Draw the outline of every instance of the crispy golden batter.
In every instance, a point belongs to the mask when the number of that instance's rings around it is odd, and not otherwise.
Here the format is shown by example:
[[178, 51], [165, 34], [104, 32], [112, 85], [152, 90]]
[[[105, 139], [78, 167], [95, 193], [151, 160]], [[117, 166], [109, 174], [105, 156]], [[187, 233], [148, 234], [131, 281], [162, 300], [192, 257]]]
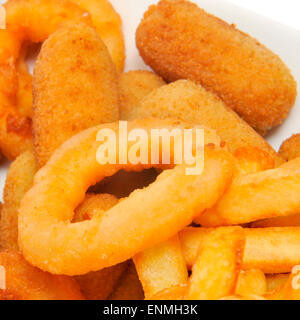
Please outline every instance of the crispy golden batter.
[[120, 76], [121, 102], [120, 115], [120, 119], [127, 120], [129, 114], [132, 109], [138, 107], [143, 99], [155, 89], [161, 87], [166, 83], [159, 76], [152, 72], [143, 70], [137, 70], [124, 73]]
[[118, 79], [116, 71], [110, 56], [103, 42], [95, 30], [83, 24], [77, 24], [76, 26], [61, 28], [47, 39], [43, 45], [34, 70], [34, 93], [33, 106], [34, 116], [33, 121], [35, 152], [39, 167], [45, 164], [55, 149], [63, 142], [73, 135], [86, 128], [102, 123], [111, 122], [117, 120], [119, 116], [119, 100]]
[[5, 280], [6, 289], [2, 290], [0, 288], [0, 300], [84, 300], [78, 285], [74, 279], [66, 276], [56, 276], [46, 272], [44, 272], [32, 266], [25, 260], [21, 254], [15, 251], [2, 251], [0, 254], [0, 264], [4, 269], [6, 281]]
[[[234, 169], [233, 158], [227, 151], [215, 148], [205, 150], [205, 167], [202, 175], [187, 175], [185, 163], [172, 169], [166, 170], [147, 188], [135, 191], [100, 217], [95, 216], [90, 220], [71, 224], [75, 209], [83, 200], [87, 189], [107, 176], [111, 176], [119, 170], [137, 171], [154, 166], [147, 164], [111, 164], [100, 164], [95, 157], [98, 149], [104, 142], [96, 141], [96, 134], [102, 129], [114, 131], [118, 141], [118, 122], [110, 124], [104, 124], [85, 130], [69, 139], [52, 155], [51, 159], [38, 173], [35, 177], [34, 185], [22, 200], [19, 212], [19, 244], [26, 259], [44, 270], [59, 274], [78, 275], [108, 267], [127, 260], [135, 254], [174, 235], [206, 209], [212, 207], [221, 196], [232, 180]], [[154, 129], [191, 128], [191, 125], [169, 120], [148, 119], [128, 122], [128, 130], [143, 128], [150, 139], [150, 130]], [[127, 146], [130, 150], [132, 143]], [[168, 230], [164, 227], [168, 223]]]
[[149, 8], [137, 30], [136, 35], [137, 46], [145, 62], [167, 81], [172, 81], [188, 78], [201, 84], [207, 89], [217, 94], [225, 103], [239, 114], [252, 126], [262, 133], [280, 124], [287, 115], [289, 111], [294, 104], [296, 95], [296, 83], [289, 70], [279, 57], [273, 53], [255, 39], [223, 21], [207, 13], [195, 4], [182, 0], [162, 0], [157, 5]]
[[130, 109], [127, 113], [127, 119], [131, 120], [139, 118], [154, 117], [163, 119], [170, 118], [178, 119], [209, 127], [217, 131], [222, 140], [226, 142], [228, 149], [233, 152], [242, 147], [256, 147], [264, 151], [268, 152], [275, 161], [277, 165], [282, 163], [283, 161], [266, 141], [245, 122], [233, 111], [229, 108], [217, 97], [213, 94], [205, 90], [201, 85], [197, 85], [191, 81], [187, 80], [180, 80], [159, 88], [155, 90], [151, 93], [142, 101], [140, 105]]
[[36, 169], [35, 159], [33, 153], [28, 151], [19, 156], [11, 165], [7, 174], [4, 190], [4, 203], [1, 215], [0, 226], [0, 247], [6, 249], [13, 249], [18, 250], [18, 212], [22, 198], [32, 185], [33, 179]]
[[300, 157], [300, 134], [294, 134], [289, 138], [285, 140], [282, 144], [278, 153], [284, 159], [288, 161], [292, 160], [298, 157]]

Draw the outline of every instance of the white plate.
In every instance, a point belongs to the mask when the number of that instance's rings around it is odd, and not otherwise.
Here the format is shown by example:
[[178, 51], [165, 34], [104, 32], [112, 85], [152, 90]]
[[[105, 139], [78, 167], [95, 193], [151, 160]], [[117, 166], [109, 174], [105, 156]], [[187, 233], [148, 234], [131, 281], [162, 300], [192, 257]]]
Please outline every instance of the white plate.
[[[209, 12], [221, 18], [230, 23], [236, 24], [238, 28], [248, 33], [267, 46], [281, 57], [291, 70], [298, 83], [298, 90], [299, 92], [300, 74], [300, 31], [293, 29], [244, 9], [222, 0], [192, 0], [197, 4]], [[147, 67], [143, 62], [139, 55], [135, 45], [135, 31], [144, 13], [149, 5], [159, 2], [154, 0], [110, 0], [123, 19], [123, 30], [125, 35], [127, 60], [126, 61], [126, 71], [136, 69], [147, 69]], [[282, 126], [274, 130], [269, 134], [268, 139], [275, 149], [278, 149], [282, 141], [294, 133], [300, 132], [300, 98], [298, 98], [295, 106], [287, 119]], [[3, 188], [7, 166], [4, 164], [0, 170], [0, 194]]]

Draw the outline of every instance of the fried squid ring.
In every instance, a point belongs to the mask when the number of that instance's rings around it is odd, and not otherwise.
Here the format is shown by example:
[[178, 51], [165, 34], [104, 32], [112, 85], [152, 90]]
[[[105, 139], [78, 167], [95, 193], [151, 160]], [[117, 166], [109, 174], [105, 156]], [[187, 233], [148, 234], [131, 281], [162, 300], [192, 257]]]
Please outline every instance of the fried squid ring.
[[[205, 166], [201, 175], [186, 175], [186, 165], [179, 165], [172, 169], [164, 171], [151, 185], [144, 189], [135, 191], [99, 217], [95, 216], [90, 220], [71, 224], [74, 214], [74, 210], [83, 200], [88, 188], [107, 176], [111, 176], [121, 169], [132, 171], [139, 171], [154, 165], [110, 164], [100, 165], [96, 158], [96, 153], [101, 143], [96, 141], [97, 132], [102, 129], [110, 129], [115, 132], [118, 140], [118, 122], [88, 129], [73, 137], [57, 149], [47, 164], [36, 174], [33, 186], [22, 200], [19, 215], [19, 245], [26, 259], [34, 265], [55, 274], [78, 275], [108, 267], [124, 261], [147, 248], [170, 238], [185, 226], [190, 224], [196, 215], [213, 206], [222, 195], [232, 179], [234, 168], [232, 157], [228, 152], [221, 149], [207, 150], [205, 154]], [[180, 122], [148, 119], [128, 123], [128, 132], [135, 128], [142, 128], [149, 131], [147, 137], [150, 137], [150, 130], [154, 128], [180, 128]], [[182, 125], [181, 128], [192, 127], [191, 125]]]
[[6, 23], [7, 29], [12, 31], [23, 41], [27, 40], [35, 43], [42, 42], [59, 27], [66, 23], [71, 22], [76, 26], [76, 21], [83, 21], [94, 26], [96, 30], [100, 35], [107, 47], [119, 72], [123, 71], [125, 55], [124, 50], [124, 43], [122, 31], [122, 22], [118, 14], [107, 0], [10, 0], [5, 4], [6, 12]]
[[18, 84], [18, 80], [15, 63], [18, 56], [21, 44], [20, 42], [13, 33], [5, 29], [6, 30], [0, 30], [0, 105], [0, 151], [9, 159], [13, 159], [25, 151], [33, 149], [32, 141], [31, 120], [25, 116], [21, 115], [16, 107], [16, 96]]

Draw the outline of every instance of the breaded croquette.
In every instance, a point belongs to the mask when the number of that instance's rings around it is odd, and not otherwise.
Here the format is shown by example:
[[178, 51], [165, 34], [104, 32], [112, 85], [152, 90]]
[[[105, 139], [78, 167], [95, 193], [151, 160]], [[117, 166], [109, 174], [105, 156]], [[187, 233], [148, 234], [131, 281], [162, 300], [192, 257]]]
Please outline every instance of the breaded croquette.
[[288, 68], [278, 56], [255, 39], [216, 17], [207, 13], [195, 4], [184, 0], [162, 0], [156, 5], [150, 6], [136, 32], [136, 43], [142, 57], [149, 66], [167, 81], [174, 81], [180, 79], [190, 79], [203, 85], [206, 89], [215, 93], [230, 107], [234, 110], [253, 127], [261, 133], [266, 133], [269, 129], [282, 123], [295, 103], [296, 93], [296, 83]]
[[160, 87], [164, 85], [165, 83], [161, 77], [152, 72], [144, 70], [137, 70], [124, 73], [120, 76], [121, 99], [120, 118], [126, 121], [128, 113], [129, 113], [133, 107], [137, 107], [144, 98], [155, 89]]
[[170, 118], [188, 121], [214, 129], [218, 134], [227, 144], [228, 149], [234, 153], [238, 148], [250, 146], [259, 148], [269, 153], [274, 159], [276, 165], [280, 165], [283, 161], [266, 141], [245, 122], [233, 111], [228, 107], [215, 95], [207, 91], [201, 86], [196, 84], [189, 80], [180, 80], [162, 87], [155, 90], [146, 97], [142, 102], [139, 107], [132, 108], [127, 117], [129, 121], [138, 118], [154, 117], [164, 119]]
[[62, 28], [51, 35], [44, 43], [34, 69], [33, 94], [33, 121], [35, 152], [39, 168], [45, 164], [54, 150], [70, 137], [82, 130], [98, 124], [116, 121], [119, 117], [119, 100], [118, 77], [115, 67], [105, 45], [96, 31], [84, 24], [77, 24], [70, 27]]

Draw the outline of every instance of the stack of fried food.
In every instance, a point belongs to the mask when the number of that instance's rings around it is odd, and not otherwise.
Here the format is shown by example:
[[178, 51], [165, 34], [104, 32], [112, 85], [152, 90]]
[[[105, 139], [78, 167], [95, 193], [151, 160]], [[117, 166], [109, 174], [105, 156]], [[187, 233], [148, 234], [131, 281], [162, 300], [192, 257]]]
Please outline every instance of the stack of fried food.
[[[300, 299], [300, 293], [300, 155], [300, 136], [296, 135], [284, 143], [278, 154], [262, 136], [285, 119], [295, 102], [298, 88], [291, 72], [278, 56], [254, 39], [185, 0], [163, 0], [149, 8], [139, 26], [136, 35], [137, 46], [144, 60], [156, 73], [145, 71], [123, 72], [125, 53], [120, 17], [107, 0], [8, 0], [1, 10], [0, 50], [0, 151], [12, 162], [7, 174], [0, 224], [0, 299], [94, 299], [175, 299], [222, 299], [229, 300]], [[202, 128], [205, 134], [204, 169], [201, 175], [186, 175], [186, 164], [176, 164], [171, 152], [171, 165], [135, 163], [100, 164], [95, 157], [103, 141], [97, 140], [97, 133], [104, 128], [119, 135], [119, 120], [127, 121], [129, 129], [141, 128], [149, 132], [153, 129]], [[31, 77], [25, 60], [33, 43], [43, 43]]]

